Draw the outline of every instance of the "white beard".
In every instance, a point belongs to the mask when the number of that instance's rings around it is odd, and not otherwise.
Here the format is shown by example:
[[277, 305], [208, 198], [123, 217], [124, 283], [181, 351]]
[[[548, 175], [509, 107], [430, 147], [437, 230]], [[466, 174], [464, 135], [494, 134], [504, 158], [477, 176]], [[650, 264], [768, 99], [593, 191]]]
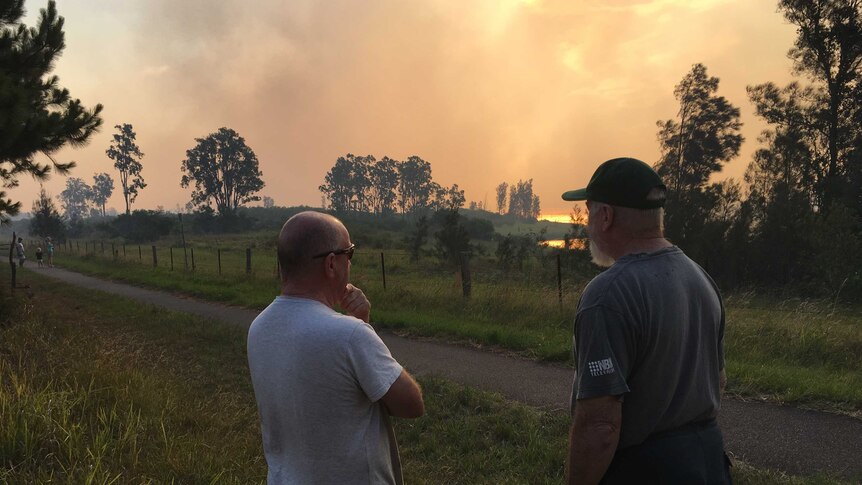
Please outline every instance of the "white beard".
[[600, 250], [593, 240], [589, 240], [589, 245], [590, 253], [592, 258], [592, 262], [598, 266], [607, 268], [613, 265], [616, 260]]

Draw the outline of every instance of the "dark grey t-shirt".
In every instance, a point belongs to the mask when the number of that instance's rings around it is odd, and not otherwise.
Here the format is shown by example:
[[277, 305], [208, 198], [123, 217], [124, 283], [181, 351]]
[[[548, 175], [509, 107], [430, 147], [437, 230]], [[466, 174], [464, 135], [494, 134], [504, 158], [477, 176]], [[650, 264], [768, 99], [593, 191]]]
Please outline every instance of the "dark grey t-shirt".
[[626, 255], [589, 283], [580, 300], [575, 321], [573, 345], [577, 369], [572, 396], [572, 412], [578, 399], [610, 395], [624, 395], [619, 449], [642, 443], [650, 434], [717, 416], [720, 405], [719, 373], [724, 367], [723, 337], [724, 333], [724, 309], [716, 286], [707, 273], [675, 246], [654, 252]]

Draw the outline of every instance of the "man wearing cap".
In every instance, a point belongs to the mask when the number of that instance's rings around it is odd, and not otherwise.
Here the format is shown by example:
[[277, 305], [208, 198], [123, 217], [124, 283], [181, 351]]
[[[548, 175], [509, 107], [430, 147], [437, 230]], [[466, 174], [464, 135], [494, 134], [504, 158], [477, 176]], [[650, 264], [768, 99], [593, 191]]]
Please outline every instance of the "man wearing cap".
[[586, 201], [589, 216], [587, 230], [594, 263], [609, 268], [591, 281], [582, 294], [575, 317], [573, 347], [577, 369], [572, 392], [572, 424], [567, 465], [569, 483], [587, 484], [600, 483], [730, 483], [729, 461], [724, 452], [722, 435], [715, 421], [725, 381], [723, 343], [725, 313], [718, 289], [706, 272], [663, 236], [663, 211], [666, 188], [659, 177], [646, 163], [632, 158], [615, 158], [600, 165], [585, 188], [564, 193], [564, 201]]

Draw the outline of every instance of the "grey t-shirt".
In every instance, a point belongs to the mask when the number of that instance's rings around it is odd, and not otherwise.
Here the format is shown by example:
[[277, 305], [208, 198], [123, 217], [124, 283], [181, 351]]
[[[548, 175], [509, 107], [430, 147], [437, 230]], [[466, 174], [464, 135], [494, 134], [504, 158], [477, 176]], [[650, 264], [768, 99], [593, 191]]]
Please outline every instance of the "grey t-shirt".
[[248, 336], [248, 360], [260, 417], [269, 484], [395, 484], [395, 471], [392, 456], [394, 444], [388, 434], [388, 417], [378, 401], [401, 374], [402, 369], [371, 326], [353, 317], [341, 315], [322, 303], [307, 299], [279, 296], [252, 322]]
[[572, 412], [578, 399], [612, 395], [623, 395], [622, 416], [619, 449], [641, 443], [651, 434], [717, 416], [720, 405], [719, 373], [724, 367], [723, 337], [724, 333], [724, 310], [717, 287], [705, 271], [675, 246], [650, 253], [631, 254], [620, 258], [614, 265], [590, 282], [580, 300], [575, 321], [573, 349], [577, 368], [572, 397]]

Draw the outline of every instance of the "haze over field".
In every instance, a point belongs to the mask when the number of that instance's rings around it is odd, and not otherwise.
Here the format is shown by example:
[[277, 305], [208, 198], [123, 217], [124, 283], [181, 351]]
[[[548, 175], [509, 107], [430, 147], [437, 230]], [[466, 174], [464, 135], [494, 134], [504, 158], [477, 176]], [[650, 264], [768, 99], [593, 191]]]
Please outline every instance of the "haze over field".
[[[258, 156], [266, 187], [261, 191], [281, 205], [320, 205], [319, 185], [337, 157], [349, 152], [401, 159], [417, 154], [432, 164], [435, 182], [466, 188], [466, 199], [494, 205], [494, 187], [500, 182], [532, 178], [544, 213], [566, 213], [570, 206], [558, 198], [562, 191], [584, 185], [599, 161], [626, 154], [653, 163], [659, 158], [655, 121], [675, 117], [677, 106], [672, 87], [699, 61], [721, 80], [719, 93], [741, 108], [746, 140], [740, 155], [720, 176], [742, 176], [764, 125], [755, 118], [744, 87], [772, 80], [783, 86], [790, 78], [790, 62], [786, 56], [796, 34], [777, 11], [774, 0], [654, 0], [572, 1], [514, 0], [401, 2], [396, 0], [259, 2], [138, 0], [58, 0], [58, 10], [66, 19], [67, 47], [55, 71], [64, 86], [88, 106], [104, 103], [104, 127], [85, 149], [60, 151], [58, 159], [79, 161], [72, 175], [91, 183], [94, 172], [116, 173], [105, 154], [116, 124], [133, 123], [142, 150], [146, 183], [133, 208], [184, 207], [191, 191], [180, 188], [180, 162], [195, 140], [226, 126], [238, 131]], [[28, 210], [38, 191], [38, 183], [26, 177], [8, 193]], [[66, 178], [55, 176], [45, 186], [53, 196], [62, 191]], [[28, 25], [32, 25], [45, 2], [28, 1]], [[122, 193], [117, 189], [107, 206], [122, 210]]]

